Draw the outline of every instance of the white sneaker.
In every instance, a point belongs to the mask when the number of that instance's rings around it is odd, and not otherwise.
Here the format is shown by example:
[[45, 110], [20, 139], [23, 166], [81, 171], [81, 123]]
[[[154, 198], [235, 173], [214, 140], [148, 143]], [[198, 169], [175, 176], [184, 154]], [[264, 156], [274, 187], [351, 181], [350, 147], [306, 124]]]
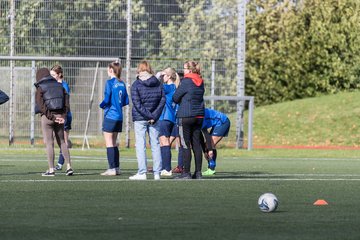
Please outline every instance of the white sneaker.
[[154, 180], [160, 180], [160, 174], [154, 174]]
[[172, 176], [172, 171], [170, 171], [172, 170], [168, 171], [164, 169], [165, 170], [162, 170], [160, 174], [162, 175], [160, 176], [164, 176], [168, 177]]
[[146, 180], [147, 178], [146, 174], [144, 173], [145, 174], [140, 174], [138, 173], [134, 175], [129, 177], [130, 180]]
[[99, 175], [106, 176], [114, 176], [118, 175], [115, 168], [113, 169], [108, 169], [104, 172]]

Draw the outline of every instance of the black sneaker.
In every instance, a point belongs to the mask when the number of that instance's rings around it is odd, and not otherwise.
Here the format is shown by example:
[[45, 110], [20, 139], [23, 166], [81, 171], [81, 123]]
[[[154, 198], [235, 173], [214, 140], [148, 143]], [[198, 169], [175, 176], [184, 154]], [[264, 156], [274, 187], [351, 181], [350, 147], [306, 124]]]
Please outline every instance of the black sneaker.
[[66, 169], [66, 176], [72, 176], [74, 172], [70, 167], [67, 171]]
[[47, 177], [54, 177], [55, 176], [55, 172], [51, 172], [47, 171], [44, 173], [42, 173], [42, 176]]
[[190, 173], [187, 173], [183, 172], [182, 174], [174, 178], [175, 179], [183, 180], [192, 179], [192, 178]]
[[200, 172], [194, 172], [193, 176], [192, 174], [192, 179], [202, 179], [202, 173]]

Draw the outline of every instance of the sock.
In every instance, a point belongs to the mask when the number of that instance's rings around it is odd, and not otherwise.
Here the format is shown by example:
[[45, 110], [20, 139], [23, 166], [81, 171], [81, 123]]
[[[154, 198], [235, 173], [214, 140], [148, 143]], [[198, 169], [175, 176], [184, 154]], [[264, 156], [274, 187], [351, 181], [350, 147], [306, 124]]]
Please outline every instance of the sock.
[[171, 151], [170, 146], [161, 146], [161, 150], [162, 162], [163, 169], [167, 170], [165, 171], [170, 171], [171, 169]]
[[178, 166], [181, 166], [179, 167], [184, 168], [183, 157], [183, 149], [180, 145], [178, 152]]
[[114, 158], [115, 160], [115, 154], [114, 147], [108, 147], [107, 150], [107, 156], [109, 168], [110, 169], [117, 167], [115, 165]]
[[216, 161], [217, 153], [216, 149], [213, 149], [213, 157], [214, 158], [210, 159], [209, 163], [209, 167], [211, 170], [215, 170], [216, 165]]
[[58, 164], [63, 165], [65, 160], [63, 156], [61, 149], [60, 151], [58, 160]]
[[119, 160], [120, 154], [119, 156], [119, 151], [118, 147], [114, 147], [114, 158], [115, 168], [120, 168], [120, 164]]

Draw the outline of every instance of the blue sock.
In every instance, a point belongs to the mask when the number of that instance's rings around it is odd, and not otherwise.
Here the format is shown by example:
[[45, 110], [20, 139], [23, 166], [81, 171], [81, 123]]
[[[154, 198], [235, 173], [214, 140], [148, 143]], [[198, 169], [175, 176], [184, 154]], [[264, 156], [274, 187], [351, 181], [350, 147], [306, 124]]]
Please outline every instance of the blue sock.
[[183, 149], [180, 145], [178, 153], [178, 166], [182, 167], [182, 168], [184, 167], [183, 158]]
[[114, 157], [115, 167], [118, 168], [120, 167], [119, 156], [120, 158], [119, 151], [118, 147], [114, 147], [114, 154], [115, 152], [114, 156], [115, 155]]
[[108, 147], [107, 150], [107, 154], [108, 164], [110, 169], [115, 168], [116, 168], [114, 158], [115, 160], [115, 154], [114, 147]]
[[171, 151], [170, 146], [161, 146], [161, 150], [162, 162], [163, 169], [167, 170], [165, 171], [170, 171], [171, 169]]
[[63, 165], [64, 163], [64, 159], [61, 149], [60, 151], [58, 160], [58, 164]]

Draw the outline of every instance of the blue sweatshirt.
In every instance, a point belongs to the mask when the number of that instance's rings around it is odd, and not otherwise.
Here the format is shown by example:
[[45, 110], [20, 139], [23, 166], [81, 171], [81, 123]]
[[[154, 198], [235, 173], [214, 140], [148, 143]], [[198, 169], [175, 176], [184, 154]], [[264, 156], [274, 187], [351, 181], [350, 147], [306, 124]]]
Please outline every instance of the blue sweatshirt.
[[123, 120], [123, 116], [122, 107], [123, 107], [129, 104], [129, 100], [127, 92], [125, 83], [121, 80], [120, 81], [114, 77], [113, 79], [107, 80], [104, 93], [104, 99], [100, 104], [100, 108], [104, 109], [104, 118], [106, 118], [114, 120], [118, 120], [122, 121]]
[[205, 114], [203, 122], [202, 129], [206, 129], [211, 128], [216, 126], [220, 126], [228, 120], [228, 118], [225, 114], [211, 109], [205, 108]]
[[163, 84], [164, 93], [165, 93], [166, 102], [159, 120], [166, 120], [170, 121], [174, 123], [176, 122], [176, 115], [175, 117], [176, 109], [176, 104], [173, 102], [172, 97], [175, 92], [176, 88], [175, 84]]

